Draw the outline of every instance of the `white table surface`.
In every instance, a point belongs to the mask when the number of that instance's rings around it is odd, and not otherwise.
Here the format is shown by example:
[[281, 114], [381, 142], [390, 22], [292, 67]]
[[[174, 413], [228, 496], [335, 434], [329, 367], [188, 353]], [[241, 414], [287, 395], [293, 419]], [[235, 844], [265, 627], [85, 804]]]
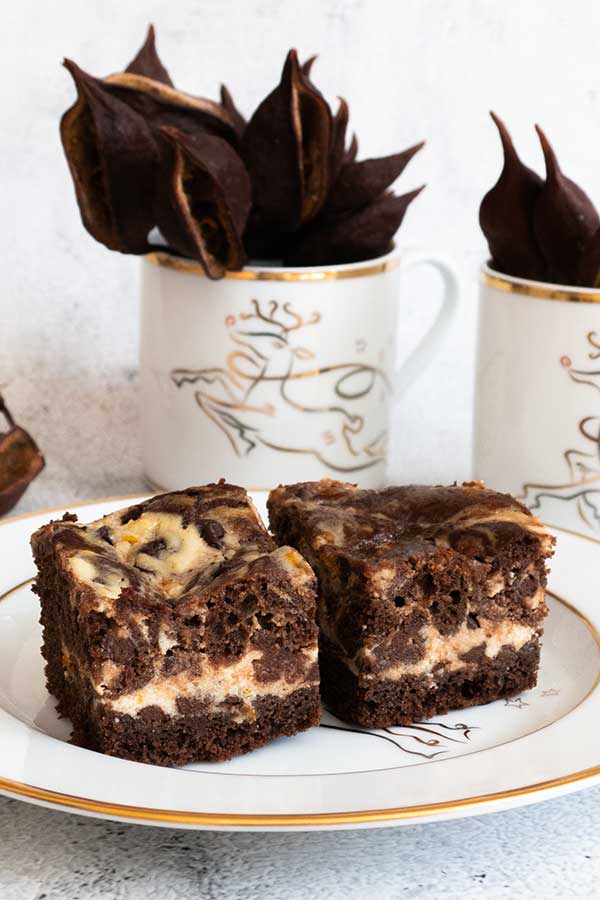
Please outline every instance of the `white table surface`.
[[[172, 900], [200, 898], [283, 900], [334, 898], [390, 900], [405, 897], [415, 900], [464, 900], [485, 895], [486, 900], [498, 898], [600, 898], [600, 787], [518, 810], [431, 825], [319, 834], [236, 834], [180, 831], [112, 823], [48, 810], [0, 797], [0, 900]], [[98, 473], [88, 479], [47, 471], [28, 491], [15, 513], [87, 498], [104, 490]], [[146, 491], [135, 451], [110, 467], [121, 492]]]

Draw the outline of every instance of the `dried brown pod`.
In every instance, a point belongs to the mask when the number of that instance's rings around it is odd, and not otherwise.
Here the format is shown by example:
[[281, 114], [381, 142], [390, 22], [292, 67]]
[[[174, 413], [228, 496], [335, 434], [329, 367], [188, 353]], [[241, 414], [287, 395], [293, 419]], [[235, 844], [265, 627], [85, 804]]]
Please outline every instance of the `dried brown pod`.
[[546, 181], [537, 199], [534, 214], [534, 229], [537, 242], [546, 263], [548, 280], [558, 283], [578, 284], [580, 259], [590, 240], [600, 226], [600, 218], [593, 204], [581, 188], [562, 173], [553, 149], [542, 129], [536, 125], [546, 164]]
[[328, 197], [324, 211], [328, 215], [332, 214], [336, 215], [360, 209], [369, 204], [388, 189], [404, 170], [407, 164], [424, 145], [423, 141], [406, 150], [388, 157], [368, 159], [360, 161], [351, 161], [344, 163]]
[[310, 57], [301, 65], [301, 69], [303, 73], [306, 77], [310, 78], [311, 72], [315, 62], [316, 62], [317, 57], [316, 53]]
[[63, 115], [60, 125], [61, 138], [74, 185], [83, 223], [92, 236], [111, 249], [127, 253], [141, 254], [148, 251], [147, 235], [153, 226], [153, 193], [158, 151], [150, 128], [141, 115], [107, 91], [101, 81], [84, 72], [73, 61], [65, 60], [64, 64], [74, 79], [78, 94], [75, 104]]
[[516, 151], [510, 135], [504, 123], [495, 113], [491, 112], [491, 116], [499, 131], [504, 157], [504, 165], [498, 181], [482, 200], [479, 212], [480, 226], [488, 242], [492, 265], [501, 272], [523, 278], [543, 279], [545, 274], [545, 264], [535, 238], [533, 225], [535, 205], [543, 186], [543, 181], [537, 174], [522, 163]]
[[172, 87], [174, 86], [169, 73], [163, 65], [157, 53], [155, 41], [155, 31], [152, 23], [148, 29], [146, 40], [134, 58], [126, 68], [124, 72], [142, 75]]
[[231, 94], [224, 83], [220, 89], [221, 105], [226, 112], [233, 123], [237, 135], [240, 139], [247, 125], [245, 119], [236, 106]]
[[258, 217], [266, 226], [276, 226], [291, 232], [317, 215], [325, 201], [329, 183], [329, 155], [331, 128], [331, 112], [327, 103], [300, 68], [295, 50], [290, 50], [285, 63], [280, 84], [260, 105], [248, 123], [242, 141], [242, 154], [252, 181], [254, 206]]
[[245, 167], [234, 149], [224, 140], [213, 135], [199, 133], [192, 136], [171, 127], [162, 127], [161, 134], [171, 147], [170, 202], [161, 203], [158, 226], [170, 245], [183, 254], [199, 259], [210, 278], [221, 278], [227, 269], [241, 269], [246, 259], [242, 241], [242, 236], [251, 205], [251, 186]]
[[594, 233], [586, 245], [578, 262], [577, 278], [576, 283], [579, 285], [589, 287], [600, 287], [600, 227]]
[[332, 121], [330, 155], [330, 185], [335, 189], [336, 181], [343, 165], [346, 160], [346, 134], [349, 118], [349, 108], [344, 98], [340, 97], [338, 109], [333, 117]]
[[44, 467], [45, 461], [39, 449], [29, 434], [16, 424], [0, 394], [0, 412], [3, 416], [8, 426], [8, 430], [0, 434], [0, 515], [4, 515], [14, 507], [28, 486]]
[[355, 133], [353, 133], [352, 138], [350, 144], [345, 153], [344, 158], [344, 162], [350, 162], [356, 159], [358, 151], [358, 141], [357, 137]]
[[285, 258], [284, 263], [291, 266], [316, 266], [356, 262], [377, 257], [391, 250], [394, 235], [401, 223], [409, 205], [422, 190], [423, 186], [404, 195], [384, 194], [362, 209], [352, 214], [347, 214], [334, 219], [323, 218], [309, 227], [303, 237], [299, 237]]
[[164, 126], [172, 126], [190, 133], [201, 131], [221, 136], [234, 145], [238, 143], [235, 125], [230, 115], [219, 103], [183, 92], [146, 76], [128, 72], [112, 74], [101, 81], [111, 94], [119, 99], [141, 115], [155, 131]]

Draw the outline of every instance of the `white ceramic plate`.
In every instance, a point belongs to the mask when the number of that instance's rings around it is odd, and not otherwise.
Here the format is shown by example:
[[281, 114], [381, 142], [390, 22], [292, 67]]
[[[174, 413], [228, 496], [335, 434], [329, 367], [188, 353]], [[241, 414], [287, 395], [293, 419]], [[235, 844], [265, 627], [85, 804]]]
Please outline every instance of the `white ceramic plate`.
[[[44, 682], [37, 599], [29, 588], [34, 569], [29, 550], [29, 535], [41, 524], [62, 514], [62, 510], [15, 518], [0, 526], [0, 791], [4, 794], [66, 811], [148, 824], [223, 830], [306, 830], [406, 824], [495, 811], [563, 794], [600, 781], [600, 557], [598, 541], [556, 529], [558, 544], [553, 564], [539, 686], [520, 697], [450, 714], [407, 728], [369, 731], [353, 728], [325, 713], [320, 727], [291, 738], [284, 738], [229, 763], [191, 765], [179, 770], [127, 762], [67, 744], [69, 723], [58, 718]], [[91, 520], [127, 504], [128, 497], [81, 505], [77, 511], [82, 521]], [[264, 496], [255, 495], [256, 504], [264, 511]]]

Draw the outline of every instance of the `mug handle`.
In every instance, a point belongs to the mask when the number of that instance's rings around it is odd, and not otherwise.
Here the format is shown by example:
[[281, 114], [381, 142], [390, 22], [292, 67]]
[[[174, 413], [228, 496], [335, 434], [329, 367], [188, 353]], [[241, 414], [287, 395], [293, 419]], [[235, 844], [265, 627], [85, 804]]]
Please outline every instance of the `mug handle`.
[[424, 250], [412, 250], [402, 255], [400, 269], [402, 271], [420, 264], [428, 264], [435, 268], [441, 276], [444, 289], [441, 306], [435, 320], [405, 361], [396, 370], [394, 376], [394, 388], [397, 396], [407, 389], [430, 362], [445, 339], [451, 323], [458, 309], [460, 290], [460, 280], [458, 271], [453, 262], [443, 255]]

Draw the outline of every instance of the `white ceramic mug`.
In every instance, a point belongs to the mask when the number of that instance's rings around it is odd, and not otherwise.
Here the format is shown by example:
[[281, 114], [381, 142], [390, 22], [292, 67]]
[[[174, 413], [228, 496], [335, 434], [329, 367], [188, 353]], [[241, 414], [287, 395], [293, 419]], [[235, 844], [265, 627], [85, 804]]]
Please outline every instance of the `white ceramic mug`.
[[590, 533], [600, 532], [600, 342], [600, 294], [599, 290], [539, 283], [503, 275], [485, 266], [481, 277], [476, 385], [474, 461], [475, 476], [497, 489], [514, 493], [548, 523]]
[[[433, 356], [457, 305], [458, 283], [452, 264], [438, 256], [419, 252], [392, 254], [365, 262], [314, 269], [249, 267], [211, 282], [196, 263], [156, 253], [143, 260], [142, 285], [141, 361], [144, 464], [148, 480], [158, 488], [174, 489], [223, 478], [253, 489], [329, 476], [349, 480], [366, 487], [378, 487], [385, 482], [386, 442], [393, 393], [403, 389]], [[411, 356], [398, 369], [396, 365], [397, 316], [400, 306], [399, 272], [418, 263], [432, 264], [442, 276], [445, 294], [436, 320]]]

